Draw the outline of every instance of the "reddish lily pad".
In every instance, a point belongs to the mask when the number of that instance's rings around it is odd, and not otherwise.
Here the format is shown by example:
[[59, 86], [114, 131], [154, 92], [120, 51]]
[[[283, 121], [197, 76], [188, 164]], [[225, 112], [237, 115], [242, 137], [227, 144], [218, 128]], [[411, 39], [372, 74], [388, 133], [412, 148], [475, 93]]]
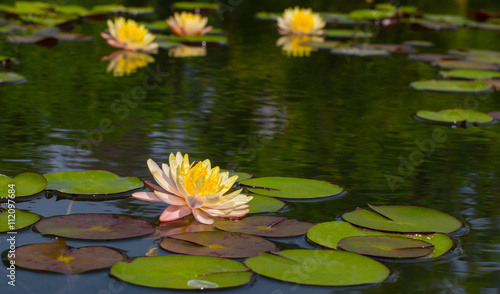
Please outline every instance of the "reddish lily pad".
[[380, 50], [387, 51], [393, 53], [411, 53], [415, 51], [415, 48], [411, 46], [395, 44], [366, 44], [368, 45], [363, 45], [364, 48], [371, 50]]
[[411, 40], [407, 41], [404, 41], [403, 44], [407, 46], [418, 47], [433, 47], [435, 44], [431, 42], [427, 41], [419, 40]]
[[489, 112], [488, 115], [489, 115], [495, 119], [498, 120], [500, 120], [500, 111], [496, 111], [498, 112]]
[[218, 229], [231, 232], [237, 232], [268, 237], [287, 237], [305, 234], [309, 228], [313, 226], [313, 223], [303, 222], [293, 219], [287, 219], [286, 217], [268, 216], [253, 216], [251, 217], [247, 217], [243, 219], [235, 221], [229, 220], [216, 220], [214, 225]]
[[493, 79], [491, 80], [485, 80], [484, 83], [491, 87], [491, 89], [495, 91], [499, 91], [500, 89], [500, 79]]
[[445, 69], [461, 69], [482, 70], [500, 70], [500, 64], [475, 61], [451, 60], [439, 60], [441, 61], [436, 61], [433, 63], [433, 67], [434, 66]]
[[155, 234], [154, 238], [158, 238], [170, 236], [183, 233], [190, 233], [199, 232], [214, 231], [216, 230], [214, 226], [210, 225], [203, 224], [197, 221], [192, 215], [190, 215], [177, 220], [166, 222], [161, 222], [156, 228]]
[[427, 242], [419, 240], [402, 237], [392, 236], [354, 236], [341, 239], [338, 245], [338, 247], [344, 250], [356, 253], [375, 257], [396, 258], [417, 258], [426, 256], [433, 251], [433, 245]]
[[277, 249], [274, 243], [260, 237], [250, 235], [241, 233], [223, 232], [206, 232], [186, 233], [174, 235], [164, 239], [160, 244], [163, 249], [181, 254], [211, 256], [230, 258], [244, 258], [254, 256], [262, 252], [276, 251]]
[[423, 207], [411, 206], [380, 206], [368, 205], [375, 212], [360, 208], [350, 212], [344, 213], [342, 216], [343, 219], [355, 225], [371, 229], [383, 231], [413, 233], [424, 233], [431, 232], [450, 233], [462, 227], [462, 223], [457, 219], [450, 215], [437, 210]]
[[441, 60], [459, 60], [463, 59], [463, 57], [452, 55], [443, 54], [425, 53], [422, 53], [418, 54], [412, 54], [408, 55], [408, 59], [412, 60], [428, 62], [433, 62]]
[[38, 222], [35, 227], [41, 234], [48, 235], [53, 235], [67, 238], [93, 240], [109, 240], [131, 238], [146, 235], [154, 232], [154, 228], [148, 222], [144, 220], [123, 215], [111, 214], [74, 214], [68, 215], [49, 217]]
[[67, 245], [63, 239], [59, 239], [54, 242], [34, 244], [22, 246], [16, 249], [15, 257], [8, 260], [15, 261], [16, 266], [28, 269], [54, 272], [72, 275], [99, 269], [109, 268], [118, 262], [125, 260], [126, 257], [119, 251], [107, 247], [99, 246], [82, 247], [76, 250], [71, 250]]
[[472, 49], [460, 48], [456, 48], [458, 49], [453, 49], [449, 50], [449, 54], [452, 54], [464, 56], [478, 55], [483, 56], [487, 55], [492, 56], [500, 57], [500, 51], [487, 50], [479, 49]]

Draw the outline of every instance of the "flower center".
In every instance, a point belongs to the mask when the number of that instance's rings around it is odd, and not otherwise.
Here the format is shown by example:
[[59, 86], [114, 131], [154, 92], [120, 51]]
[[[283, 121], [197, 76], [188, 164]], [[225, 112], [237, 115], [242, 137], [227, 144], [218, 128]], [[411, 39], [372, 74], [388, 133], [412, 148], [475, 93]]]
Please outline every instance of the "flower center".
[[299, 12], [301, 13], [296, 14], [293, 19], [292, 25], [295, 31], [306, 32], [307, 32], [313, 28], [314, 24], [314, 22], [313, 15], [309, 14], [305, 14], [304, 12]]

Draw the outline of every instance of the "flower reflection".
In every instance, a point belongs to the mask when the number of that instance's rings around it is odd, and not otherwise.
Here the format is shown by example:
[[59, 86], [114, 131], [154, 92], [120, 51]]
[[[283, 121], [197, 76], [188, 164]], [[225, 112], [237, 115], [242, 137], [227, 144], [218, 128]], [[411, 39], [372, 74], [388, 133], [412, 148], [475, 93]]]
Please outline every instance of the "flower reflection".
[[147, 64], [154, 62], [154, 58], [150, 54], [143, 52], [137, 52], [125, 50], [120, 50], [112, 53], [112, 54], [102, 57], [101, 61], [109, 60], [110, 62], [107, 68], [107, 72], [113, 71], [113, 75], [116, 77], [128, 75], [137, 72], [137, 69], [147, 66]]
[[311, 51], [316, 51], [317, 49], [307, 46], [301, 45], [302, 43], [311, 42], [322, 42], [324, 41], [323, 37], [315, 36], [299, 35], [301, 36], [293, 35], [286, 35], [288, 36], [283, 36], [278, 39], [275, 46], [282, 46], [282, 51], [289, 57], [306, 57], [310, 56]]
[[182, 45], [172, 48], [169, 49], [169, 56], [176, 58], [193, 57], [199, 57], [206, 56], [207, 52], [205, 47], [203, 47]]

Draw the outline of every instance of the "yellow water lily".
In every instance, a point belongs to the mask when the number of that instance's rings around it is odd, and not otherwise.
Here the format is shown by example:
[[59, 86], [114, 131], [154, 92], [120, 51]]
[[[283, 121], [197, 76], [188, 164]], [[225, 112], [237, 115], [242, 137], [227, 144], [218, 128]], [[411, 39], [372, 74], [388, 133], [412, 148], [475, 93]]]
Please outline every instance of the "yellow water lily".
[[320, 35], [324, 33], [323, 29], [326, 23], [325, 22], [318, 13], [313, 13], [311, 8], [300, 8], [297, 6], [293, 8], [288, 8], [284, 10], [283, 16], [277, 18], [278, 26], [278, 30], [281, 34], [316, 35]]
[[206, 26], [208, 21], [208, 17], [203, 17], [198, 14], [194, 14], [190, 12], [183, 11], [180, 14], [176, 12], [173, 17], [172, 15], [166, 20], [168, 24], [171, 31], [175, 34], [180, 36], [189, 35], [204, 35], [209, 32], [212, 28], [212, 26]]
[[148, 63], [154, 62], [154, 58], [150, 54], [143, 52], [137, 52], [125, 50], [120, 50], [112, 53], [112, 54], [102, 57], [101, 61], [109, 60], [110, 62], [107, 68], [107, 72], [113, 72], [114, 77], [129, 75], [136, 72], [138, 68], [146, 67]]
[[179, 219], [192, 213], [196, 220], [204, 224], [214, 224], [214, 217], [240, 218], [246, 215], [249, 211], [247, 203], [254, 197], [241, 194], [242, 189], [227, 193], [239, 176], [229, 177], [229, 172], [220, 172], [219, 167], [212, 168], [209, 159], [196, 163], [189, 163], [188, 154], [183, 155], [179, 152], [175, 155], [171, 153], [169, 159], [169, 165], [163, 164], [161, 169], [151, 158], [146, 162], [155, 180], [160, 186], [152, 185], [154, 192], [136, 192], [131, 195], [137, 199], [153, 202], [164, 202], [170, 204], [159, 217], [160, 221], [164, 222]]
[[113, 21], [109, 20], [107, 21], [109, 32], [109, 34], [102, 32], [101, 35], [106, 40], [108, 44], [114, 47], [134, 51], [141, 51], [152, 52], [158, 49], [158, 44], [153, 42], [156, 37], [148, 31], [143, 25], [138, 25], [134, 20], [130, 19], [127, 20], [122, 17], [118, 17]]
[[193, 57], [199, 57], [206, 56], [207, 52], [207, 51], [205, 47], [197, 46], [193, 46], [181, 45], [176, 47], [170, 48], [168, 54], [172, 57], [176, 58]]
[[278, 39], [275, 46], [282, 46], [282, 51], [289, 57], [308, 57], [312, 51], [317, 51], [313, 47], [302, 45], [301, 44], [308, 42], [322, 42], [325, 40], [321, 37], [317, 36], [311, 36], [303, 35], [299, 36], [293, 35], [286, 35], [288, 36], [283, 36]]

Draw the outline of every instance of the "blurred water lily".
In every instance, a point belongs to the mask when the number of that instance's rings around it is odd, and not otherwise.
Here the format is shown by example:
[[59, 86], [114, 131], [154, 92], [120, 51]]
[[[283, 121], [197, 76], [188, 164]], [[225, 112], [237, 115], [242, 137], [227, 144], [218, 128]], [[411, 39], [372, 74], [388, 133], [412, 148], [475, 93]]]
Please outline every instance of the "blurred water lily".
[[127, 20], [122, 17], [118, 17], [113, 21], [109, 20], [107, 21], [109, 32], [109, 34], [102, 32], [101, 35], [106, 40], [108, 44], [114, 47], [132, 51], [140, 51], [153, 52], [157, 50], [158, 44], [153, 42], [156, 37], [148, 31], [143, 25], [138, 25], [134, 20], [130, 19]]
[[278, 26], [278, 31], [282, 34], [315, 35], [320, 35], [324, 33], [323, 29], [326, 23], [325, 22], [318, 13], [313, 13], [311, 9], [300, 8], [296, 6], [297, 7], [292, 8], [288, 8], [284, 10], [283, 16], [277, 18]]
[[212, 28], [212, 26], [206, 26], [208, 21], [208, 17], [203, 17], [200, 15], [184, 11], [181, 13], [174, 13], [174, 16], [171, 16], [166, 20], [170, 28], [173, 33], [180, 36], [189, 35], [204, 35], [209, 32]]
[[102, 57], [101, 61], [109, 60], [110, 62], [107, 68], [107, 72], [113, 72], [114, 77], [129, 75], [136, 72], [138, 68], [146, 67], [148, 63], [154, 62], [154, 58], [150, 54], [143, 52], [139, 52], [124, 50], [120, 50], [112, 53], [112, 54]]
[[302, 43], [311, 42], [322, 42], [325, 40], [321, 37], [317, 36], [311, 36], [303, 35], [299, 36], [293, 35], [286, 35], [288, 36], [283, 36], [278, 39], [275, 46], [282, 46], [282, 51], [289, 57], [308, 57], [312, 51], [318, 50], [312, 47], [301, 45]]
[[179, 219], [192, 213], [197, 221], [204, 224], [214, 224], [214, 217], [240, 218], [246, 215], [249, 211], [247, 203], [254, 197], [241, 194], [242, 189], [226, 194], [235, 182], [239, 176], [229, 177], [229, 172], [220, 172], [219, 167], [212, 168], [209, 160], [200, 161], [195, 166], [194, 162], [190, 164], [187, 153], [183, 156], [179, 151], [176, 155], [170, 154], [169, 165], [163, 164], [161, 169], [151, 158], [146, 162], [153, 176], [160, 187], [154, 187], [154, 192], [136, 192], [131, 195], [140, 200], [155, 202], [164, 202], [170, 204], [161, 215], [159, 219], [163, 222]]
[[172, 48], [169, 49], [169, 56], [176, 58], [191, 57], [199, 57], [206, 56], [207, 52], [205, 47], [197, 46], [192, 46], [183, 45]]

